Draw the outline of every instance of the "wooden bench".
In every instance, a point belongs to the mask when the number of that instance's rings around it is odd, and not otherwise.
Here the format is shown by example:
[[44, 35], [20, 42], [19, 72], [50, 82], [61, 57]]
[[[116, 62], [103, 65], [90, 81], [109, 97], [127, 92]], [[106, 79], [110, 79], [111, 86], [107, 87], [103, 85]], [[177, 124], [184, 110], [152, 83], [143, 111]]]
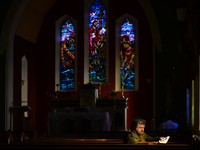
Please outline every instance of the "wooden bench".
[[17, 143], [13, 143], [5, 145], [0, 145], [1, 150], [6, 149], [27, 149], [32, 150], [45, 149], [49, 149], [54, 150], [58, 149], [77, 150], [95, 149], [102, 150], [106, 150], [113, 149], [111, 150], [128, 149], [126, 150], [131, 149], [172, 149], [187, 150], [191, 150], [193, 149], [191, 145], [187, 144], [164, 144], [148, 145], [145, 144], [143, 145], [122, 144], [103, 144], [95, 143], [97, 144], [85, 143], [86, 144], [75, 143], [67, 144], [69, 143], [63, 144], [65, 143], [51, 143], [53, 144], [45, 143], [33, 143], [19, 142]]
[[[18, 149], [22, 150], [23, 149], [34, 150], [43, 149], [41, 150], [49, 149], [54, 150], [58, 149], [77, 150], [95, 149], [102, 150], [106, 150], [113, 149], [111, 150], [124, 149], [143, 149], [141, 150], [148, 149], [174, 149], [187, 150], [191, 150], [195, 147], [190, 143], [184, 143], [184, 141], [181, 141], [182, 134], [171, 135], [171, 141], [170, 141], [166, 144], [155, 144], [151, 145], [145, 144], [140, 144], [136, 145], [130, 144], [125, 144], [123, 143], [124, 137], [126, 134], [126, 132], [115, 132], [107, 132], [103, 133], [99, 132], [100, 133], [91, 133], [78, 135], [68, 136], [46, 137], [41, 137], [35, 136], [35, 138], [24, 139], [21, 141], [13, 141], [8, 144], [6, 143], [1, 143], [0, 145], [0, 149], [2, 150], [4, 149], [9, 150], [14, 149], [18, 150]], [[149, 133], [153, 136], [154, 135], [159, 135], [159, 133]], [[30, 133], [29, 134], [34, 134], [34, 132]], [[24, 133], [28, 135], [28, 133]]]
[[4, 131], [0, 132], [0, 143], [10, 143], [10, 141], [13, 141], [13, 136], [11, 132], [11, 130], [7, 130], [9, 131]]

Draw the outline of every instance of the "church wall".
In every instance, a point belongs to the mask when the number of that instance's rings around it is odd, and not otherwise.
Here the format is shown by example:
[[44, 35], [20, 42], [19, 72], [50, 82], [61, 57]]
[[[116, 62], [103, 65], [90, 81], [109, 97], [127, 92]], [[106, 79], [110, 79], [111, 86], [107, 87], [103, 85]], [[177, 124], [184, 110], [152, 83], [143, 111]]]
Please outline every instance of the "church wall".
[[4, 96], [5, 90], [5, 79], [4, 81], [5, 77], [5, 72], [4, 74], [5, 70], [5, 58], [4, 54], [1, 54], [0, 57], [0, 70], [1, 68], [0, 75], [0, 84], [1, 82], [0, 87], [0, 98], [1, 96], [0, 105], [0, 119], [1, 117], [0, 122], [0, 131], [4, 131], [3, 130], [5, 127], [5, 121], [4, 123], [5, 117], [5, 101], [3, 101], [5, 98], [5, 94]]
[[[31, 77], [30, 81], [32, 84], [29, 91], [34, 100], [32, 104], [30, 114], [34, 123], [33, 128], [42, 131], [47, 128], [46, 121], [47, 115], [50, 110], [50, 103], [47, 98], [47, 93], [55, 93], [54, 90], [55, 86], [54, 77], [55, 60], [54, 55], [55, 43], [54, 36], [55, 31], [54, 29], [56, 20], [65, 14], [77, 20], [78, 26], [78, 57], [79, 61], [78, 68], [78, 80], [82, 86], [83, 82], [83, 65], [84, 61], [82, 58], [84, 54], [83, 51], [83, 34], [84, 26], [83, 7], [83, 2], [59, 0], [50, 11], [45, 18], [37, 43], [37, 55], [31, 55], [32, 51], [29, 51], [30, 55], [36, 57], [30, 57], [33, 66], [31, 72]], [[178, 103], [179, 101], [178, 109], [180, 118], [179, 119], [183, 124], [186, 122], [185, 111], [186, 106], [185, 101], [185, 84], [184, 67], [187, 65], [184, 65], [183, 61], [188, 62], [183, 57], [182, 51], [177, 51], [177, 43], [181, 44], [182, 40], [180, 37], [184, 38], [184, 32], [180, 25], [184, 22], [176, 23], [176, 6], [171, 1], [165, 0], [151, 0], [151, 3], [155, 12], [159, 24], [161, 35], [163, 52], [156, 52], [155, 57], [156, 66], [155, 64], [156, 93], [155, 95], [156, 103], [156, 118], [157, 120], [156, 125], [157, 127], [162, 120], [162, 113], [165, 108], [166, 96], [166, 88], [167, 84], [166, 79], [167, 76], [172, 76], [172, 66], [175, 65], [176, 69], [176, 76], [179, 79], [174, 86], [175, 91], [178, 96]], [[128, 103], [128, 118], [127, 127], [130, 126], [134, 117], [140, 116], [146, 119], [149, 127], [153, 114], [153, 108], [148, 106], [153, 105], [153, 82], [151, 79], [151, 83], [146, 83], [146, 78], [152, 79], [153, 69], [152, 64], [152, 57], [147, 57], [152, 55], [152, 47], [145, 43], [153, 44], [147, 39], [151, 39], [150, 30], [141, 22], [148, 24], [145, 16], [137, 0], [133, 1], [124, 0], [121, 3], [117, 3], [113, 0], [109, 0], [109, 39], [110, 43], [109, 62], [110, 72], [109, 81], [111, 84], [111, 89], [114, 89], [115, 80], [114, 77], [114, 71], [115, 60], [113, 52], [115, 48], [115, 30], [114, 25], [116, 19], [125, 13], [127, 13], [139, 19], [139, 72], [140, 76], [139, 81], [139, 91], [131, 92], [126, 91], [124, 95], [129, 98]], [[14, 101], [17, 102], [19, 98], [20, 79], [20, 64], [19, 64], [24, 52], [20, 52], [27, 43], [15, 38], [15, 56], [14, 95]], [[14, 129], [19, 130], [19, 115], [16, 111], [14, 119]], [[4, 125], [5, 114], [1, 108], [3, 115], [1, 112], [1, 119]], [[71, 98], [77, 97], [77, 92], [71, 92]], [[0, 103], [3, 109], [5, 103], [2, 100]], [[4, 70], [4, 64], [0, 65], [1, 71]], [[2, 55], [0, 60], [3, 61], [6, 55]], [[59, 97], [64, 97], [63, 93], [59, 93]], [[4, 97], [3, 88], [0, 93]], [[5, 79], [2, 71], [1, 78]], [[120, 97], [122, 93], [118, 92], [118, 97]], [[32, 47], [30, 42], [27, 47]], [[1, 124], [2, 130], [5, 126]], [[178, 4], [179, 1], [172, 1]], [[67, 7], [72, 5], [75, 7]], [[0, 5], [2, 8], [5, 5]], [[104, 92], [105, 88], [101, 90]], [[147, 34], [142, 35], [144, 32]], [[147, 53], [149, 55], [143, 55]], [[183, 1], [181, 0], [181, 5]], [[0, 29], [2, 25], [2, 20]]]
[[[35, 94], [36, 96], [32, 98], [36, 101], [32, 106], [33, 109], [30, 112], [34, 125], [33, 129], [36, 129], [40, 133], [47, 131], [47, 120], [48, 112], [50, 112], [50, 102], [48, 98], [48, 94], [55, 95], [55, 21], [66, 14], [77, 21], [77, 44], [78, 73], [77, 80], [82, 87], [83, 83], [83, 68], [84, 58], [83, 60], [84, 52], [84, 13], [83, 1], [76, 2], [78, 1], [72, 1], [58, 0], [45, 17], [43, 23], [37, 42], [36, 46], [33, 51], [27, 51], [27, 55], [33, 54], [34, 57], [29, 58], [34, 67], [31, 71], [32, 85], [29, 90], [32, 96]], [[139, 116], [147, 120], [147, 126], [146, 130], [149, 131], [151, 127], [150, 125], [153, 118], [153, 69], [152, 37], [147, 19], [138, 1], [132, 1], [124, 0], [123, 3], [116, 3], [112, 0], [109, 0], [109, 22], [108, 26], [109, 32], [109, 76], [110, 90], [113, 90], [115, 86], [115, 48], [115, 21], [120, 17], [126, 13], [138, 19], [139, 25], [138, 29], [139, 37], [139, 91], [125, 91], [123, 96], [129, 98], [127, 106], [128, 106], [127, 113], [127, 128], [130, 127], [134, 118]], [[25, 52], [23, 51], [15, 53], [15, 67], [17, 71], [20, 67], [19, 61]], [[27, 44], [16, 40], [15, 48], [20, 49]], [[15, 88], [15, 101], [18, 101], [19, 97], [19, 91]], [[70, 92], [71, 96], [68, 98], [76, 98], [78, 93], [76, 92]], [[15, 71], [15, 79], [20, 81], [20, 74]], [[102, 94], [107, 91], [104, 85], [102, 87]], [[60, 92], [59, 97], [64, 99], [64, 93]], [[121, 97], [121, 92], [117, 92], [117, 98]], [[18, 87], [19, 87], [20, 83], [16, 82], [14, 87]], [[147, 79], [151, 79], [150, 83], [147, 82]], [[19, 128], [16, 124], [15, 129]], [[19, 117], [16, 112], [17, 119]], [[16, 118], [14, 122], [18, 122]]]
[[[139, 49], [138, 51], [139, 55], [138, 61], [139, 59], [139, 90], [130, 92], [131, 91], [127, 91], [123, 94], [130, 99], [128, 100], [127, 121], [127, 127], [128, 129], [131, 125], [135, 117], [141, 117], [147, 120], [147, 124], [146, 129], [148, 132], [150, 129], [150, 123], [152, 118], [153, 120], [153, 80], [152, 82], [153, 76], [153, 62], [152, 39], [149, 25], [147, 19], [143, 10], [141, 6], [138, 1], [130, 1], [126, 0], [120, 3], [115, 3], [115, 2], [111, 0], [109, 4], [109, 16], [110, 20], [109, 31], [110, 50], [111, 50], [109, 54], [110, 58], [109, 65], [110, 63], [110, 69], [115, 65], [115, 58], [114, 60], [112, 56], [113, 54], [113, 50], [115, 50], [115, 48], [112, 43], [115, 43], [115, 23], [116, 19], [117, 19], [126, 13], [138, 19], [138, 25], [139, 43], [138, 41], [139, 47], [138, 45]], [[114, 75], [114, 70], [110, 70], [110, 72], [109, 71], [111, 82], [113, 78], [113, 82], [114, 85], [114, 81], [113, 77]], [[146, 79], [151, 79], [151, 83], [148, 83]], [[119, 96], [121, 96], [121, 93], [119, 93]], [[113, 10], [118, 10], [116, 11]]]
[[[52, 9], [49, 11], [44, 20], [37, 42], [38, 47], [37, 68], [36, 83], [37, 81], [37, 121], [36, 119], [37, 126], [37, 130], [42, 133], [44, 129], [47, 130], [46, 122], [47, 120], [48, 112], [50, 112], [50, 102], [47, 97], [47, 93], [55, 96], [55, 23], [58, 19], [66, 14], [68, 16], [76, 20], [78, 25], [77, 29], [77, 48], [78, 70], [77, 81], [80, 82], [80, 86], [84, 85], [83, 84], [83, 64], [84, 48], [83, 50], [84, 42], [84, 38], [83, 34], [84, 28], [84, 17], [83, 13], [85, 8], [79, 6], [83, 6], [83, 1], [80, 1], [78, 5], [76, 1], [61, 1], [56, 2]], [[75, 92], [70, 92], [71, 96], [69, 98], [77, 98], [77, 91], [73, 91]], [[64, 92], [60, 92], [58, 97], [64, 98]]]
[[[181, 128], [185, 128], [186, 124], [186, 76], [188, 67], [187, 66], [185, 58], [188, 59], [188, 55], [184, 56], [184, 51], [189, 52], [187, 47], [185, 47], [184, 40], [185, 36], [186, 24], [186, 20], [178, 20], [177, 9], [180, 8], [184, 8], [188, 5], [185, 0], [178, 1], [158, 0], [151, 0], [151, 3], [158, 21], [160, 31], [161, 35], [162, 51], [160, 52], [155, 49], [155, 92], [156, 114], [156, 126], [157, 128], [161, 122], [166, 121], [166, 115], [170, 119], [179, 124]], [[170, 110], [167, 107], [167, 105], [171, 105]], [[173, 71], [173, 66], [175, 68]], [[188, 73], [191, 74], [191, 71]]]
[[[29, 110], [28, 113], [28, 119], [29, 119], [33, 120], [32, 129], [33, 130], [37, 129], [36, 128], [36, 121], [35, 123], [36, 115], [36, 49], [35, 45], [17, 36], [15, 36], [14, 47], [14, 93], [14, 98], [13, 102], [14, 106], [20, 106], [21, 96], [21, 60], [24, 55], [26, 56], [28, 64], [28, 104], [31, 108], [30, 112]], [[14, 109], [13, 110], [13, 121], [14, 127], [13, 125], [13, 130], [19, 130], [20, 128], [20, 114], [18, 110]], [[23, 100], [21, 101], [25, 101], [27, 100]]]
[[[0, 98], [1, 96], [0, 105], [0, 131], [4, 131], [5, 127], [5, 121], [6, 123], [5, 118], [5, 63], [6, 65], [5, 61], [6, 61], [5, 57], [6, 57], [5, 53], [5, 49], [2, 47], [1, 46], [0, 53], [0, 84], [1, 82], [0, 87]], [[4, 23], [4, 19], [5, 20], [8, 9], [11, 4], [12, 0], [9, 0], [5, 1], [0, 1], [0, 11], [1, 9], [0, 18], [0, 36], [2, 33], [2, 28]], [[1, 36], [0, 39], [2, 38]]]

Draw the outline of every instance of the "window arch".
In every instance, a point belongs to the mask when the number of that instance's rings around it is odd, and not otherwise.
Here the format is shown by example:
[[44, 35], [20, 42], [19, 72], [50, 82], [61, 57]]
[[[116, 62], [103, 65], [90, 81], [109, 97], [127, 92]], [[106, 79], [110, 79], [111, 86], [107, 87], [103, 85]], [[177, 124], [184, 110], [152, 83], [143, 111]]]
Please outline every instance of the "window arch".
[[97, 83], [101, 82], [106, 83], [108, 83], [108, 50], [107, 52], [108, 46], [108, 31], [106, 27], [107, 21], [108, 19], [106, 9], [108, 5], [108, 1], [106, 0], [85, 0], [84, 3], [85, 10], [84, 12], [85, 16], [84, 20], [85, 20], [84, 24], [87, 26], [84, 29], [84, 44], [85, 42], [84, 49], [84, 84], [86, 84], [90, 82]]
[[128, 14], [125, 14], [116, 20], [116, 66], [115, 71], [116, 69], [115, 78], [115, 89], [119, 92], [122, 88], [122, 84], [124, 89], [125, 90], [138, 90], [138, 81], [139, 77], [138, 66], [138, 20]]
[[89, 81], [96, 82], [105, 82], [106, 78], [106, 33], [106, 15], [105, 6], [99, 0], [95, 0], [90, 9], [89, 18], [90, 19], [89, 24]]
[[[55, 85], [55, 91], [57, 90], [62, 91], [67, 90], [75, 90], [77, 89], [76, 85], [77, 73], [77, 62], [76, 58], [77, 54], [76, 47], [77, 43], [76, 39], [77, 33], [77, 25], [76, 21], [72, 18], [66, 15], [64, 15], [64, 16], [57, 20], [56, 23], [56, 42], [55, 47], [56, 45], [55, 58]], [[59, 85], [59, 88], [57, 89], [57, 85]]]
[[62, 25], [61, 34], [61, 50], [60, 48], [61, 54], [60, 58], [61, 62], [60, 66], [61, 68], [61, 72], [60, 89], [74, 89], [75, 85], [74, 81], [75, 77], [75, 40], [75, 34], [74, 25], [70, 22], [72, 21], [68, 20]]
[[135, 43], [135, 39], [134, 26], [131, 21], [127, 18], [122, 24], [120, 28], [120, 40], [121, 38], [120, 45], [120, 60], [121, 64], [120, 65], [121, 83], [121, 87], [123, 86], [124, 89], [134, 89], [134, 82], [135, 74], [134, 67], [135, 51], [134, 47]]

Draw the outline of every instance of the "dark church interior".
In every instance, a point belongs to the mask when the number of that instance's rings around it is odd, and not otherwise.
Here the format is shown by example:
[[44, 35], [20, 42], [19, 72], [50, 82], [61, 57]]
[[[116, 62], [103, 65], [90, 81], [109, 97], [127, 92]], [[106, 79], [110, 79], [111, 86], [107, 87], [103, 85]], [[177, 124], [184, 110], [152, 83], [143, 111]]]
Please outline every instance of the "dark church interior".
[[[45, 149], [49, 148], [56, 149], [111, 149], [200, 149], [200, 70], [199, 66], [200, 62], [198, 54], [200, 53], [200, 0], [126, 0], [120, 1], [110, 0], [0, 0], [0, 84], [0, 149]], [[157, 142], [143, 142], [136, 144], [129, 144], [125, 140], [133, 126], [134, 119], [138, 117], [143, 118], [146, 122], [144, 132], [152, 136], [169, 137], [167, 143]], [[134, 42], [129, 42], [126, 50], [127, 56], [122, 59], [121, 46], [124, 42], [120, 37], [122, 33], [122, 23], [126, 18], [134, 25]], [[61, 25], [68, 27], [72, 21], [73, 27], [73, 34], [75, 38], [68, 41], [61, 36], [65, 32]], [[100, 18], [96, 18], [99, 27], [99, 31], [94, 27], [95, 21], [89, 20], [97, 14], [91, 12], [96, 3], [101, 3]], [[66, 66], [74, 68], [70, 76], [66, 76], [64, 82], [62, 69], [66, 70]], [[100, 62], [104, 70], [100, 72], [95, 72], [93, 67]], [[71, 66], [64, 62], [70, 55]], [[122, 73], [123, 69], [127, 71], [123, 79]], [[134, 52], [128, 53], [131, 45]], [[99, 41], [95, 41], [97, 30]], [[75, 55], [69, 54], [71, 47]], [[124, 67], [124, 62], [131, 64]], [[100, 80], [95, 75], [103, 76]], [[98, 46], [104, 44], [103, 50]], [[62, 55], [66, 51], [67, 58]], [[96, 60], [91, 63], [92, 57]], [[129, 78], [131, 73], [135, 76]], [[134, 137], [132, 131], [130, 135]]]

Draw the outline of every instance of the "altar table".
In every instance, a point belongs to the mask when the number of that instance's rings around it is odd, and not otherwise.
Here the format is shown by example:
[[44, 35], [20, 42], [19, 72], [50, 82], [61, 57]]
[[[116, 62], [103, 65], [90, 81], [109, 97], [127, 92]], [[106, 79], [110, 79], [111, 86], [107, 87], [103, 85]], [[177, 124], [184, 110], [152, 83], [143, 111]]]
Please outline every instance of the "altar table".
[[50, 112], [48, 115], [48, 123], [47, 121], [48, 129], [48, 135], [56, 135], [71, 134], [80, 132], [97, 131], [110, 131], [110, 130], [112, 123], [111, 118], [109, 112], [61, 112], [53, 113], [55, 112]]

